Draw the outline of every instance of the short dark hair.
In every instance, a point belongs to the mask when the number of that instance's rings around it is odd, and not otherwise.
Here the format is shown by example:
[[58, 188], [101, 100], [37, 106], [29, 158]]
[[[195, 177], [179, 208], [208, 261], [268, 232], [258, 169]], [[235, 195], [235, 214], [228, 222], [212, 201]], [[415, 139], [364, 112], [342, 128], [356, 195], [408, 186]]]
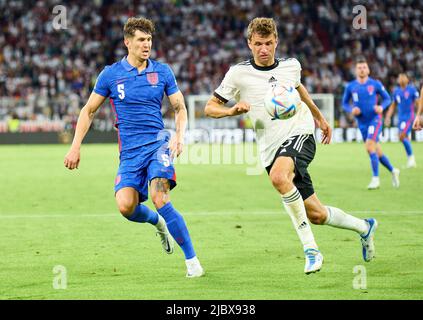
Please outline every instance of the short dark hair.
[[155, 31], [155, 27], [154, 23], [150, 20], [146, 18], [142, 17], [137, 18], [133, 17], [132, 17], [127, 20], [127, 21], [124, 26], [123, 30], [124, 34], [124, 38], [130, 38], [134, 36], [137, 29], [138, 30], [144, 32], [144, 33], [152, 35]]
[[367, 63], [367, 61], [365, 57], [361, 55], [357, 57], [355, 61], [355, 65], [362, 63]]

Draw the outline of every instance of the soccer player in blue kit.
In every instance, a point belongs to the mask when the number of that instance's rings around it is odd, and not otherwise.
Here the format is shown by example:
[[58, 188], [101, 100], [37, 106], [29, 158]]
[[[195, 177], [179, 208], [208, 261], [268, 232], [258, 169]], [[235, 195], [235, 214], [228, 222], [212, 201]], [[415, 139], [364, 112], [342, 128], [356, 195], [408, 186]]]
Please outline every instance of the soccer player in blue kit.
[[[371, 165], [373, 176], [370, 183], [367, 188], [370, 190], [379, 188], [380, 184], [379, 175], [379, 162], [387, 168], [392, 174], [392, 183], [394, 187], [398, 188], [400, 184], [399, 177], [400, 170], [393, 167], [387, 156], [383, 154], [379, 141], [379, 136], [382, 129], [382, 114], [385, 109], [388, 108], [391, 102], [391, 98], [380, 81], [369, 77], [370, 71], [367, 62], [363, 57], [359, 57], [356, 61], [355, 67], [356, 79], [348, 83], [345, 89], [342, 102], [345, 111], [355, 116], [367, 150], [371, 161]], [[382, 102], [378, 104], [378, 94], [382, 97]], [[353, 105], [349, 104], [352, 98]]]
[[412, 126], [415, 116], [415, 102], [418, 102], [419, 96], [418, 90], [411, 84], [409, 84], [409, 78], [404, 72], [398, 75], [398, 82], [399, 86], [394, 89], [393, 94], [393, 100], [385, 118], [385, 125], [390, 127], [392, 115], [394, 114], [396, 106], [398, 106], [398, 121], [399, 137], [404, 146], [408, 159], [407, 164], [407, 168], [411, 168], [416, 167], [416, 163], [411, 144], [410, 137]]
[[[131, 221], [141, 223], [149, 223], [156, 226], [164, 249], [168, 254], [173, 252], [172, 236], [184, 252], [187, 271], [186, 277], [201, 277], [204, 271], [195, 253], [187, 227], [182, 216], [172, 205], [169, 194], [171, 189], [176, 186], [176, 176], [172, 161], [175, 156], [179, 156], [183, 149], [184, 137], [187, 121], [187, 113], [183, 96], [177, 85], [173, 72], [168, 65], [150, 59], [152, 44], [152, 38], [155, 28], [154, 24], [150, 19], [133, 17], [128, 19], [124, 27], [124, 42], [129, 54], [120, 61], [105, 67], [98, 77], [94, 88], [86, 104], [81, 110], [71, 148], [65, 157], [64, 164], [69, 169], [77, 169], [80, 161], [80, 146], [92, 122], [96, 111], [108, 96], [116, 115], [116, 126], [118, 133], [120, 156], [120, 163], [115, 182], [115, 197], [119, 210], [124, 217]], [[165, 131], [161, 111], [161, 104], [165, 93], [168, 97], [175, 112], [176, 134], [169, 140], [169, 133]], [[148, 200], [148, 188], [149, 184], [151, 198], [157, 212], [140, 203]]]

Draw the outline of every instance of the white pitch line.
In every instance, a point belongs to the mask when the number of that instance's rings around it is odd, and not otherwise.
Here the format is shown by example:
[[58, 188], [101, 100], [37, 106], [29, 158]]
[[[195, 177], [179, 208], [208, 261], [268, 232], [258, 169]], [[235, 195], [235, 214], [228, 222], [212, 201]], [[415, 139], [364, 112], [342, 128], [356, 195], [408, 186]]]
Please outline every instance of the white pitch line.
[[[55, 218], [105, 218], [118, 217], [121, 215], [117, 212], [115, 213], [91, 214], [38, 214], [8, 214], [4, 215], [0, 214], [0, 219], [29, 219], [36, 218], [34, 219]], [[208, 211], [196, 212], [182, 212], [183, 216], [187, 216], [228, 215], [281, 215], [286, 213], [282, 211], [233, 211], [227, 210], [229, 211], [218, 211], [212, 212]], [[396, 215], [401, 214], [405, 215], [412, 214], [423, 214], [423, 210], [399, 211], [394, 210], [390, 211], [380, 211], [376, 210], [374, 211], [347, 211], [348, 213], [353, 214], [394, 214]]]

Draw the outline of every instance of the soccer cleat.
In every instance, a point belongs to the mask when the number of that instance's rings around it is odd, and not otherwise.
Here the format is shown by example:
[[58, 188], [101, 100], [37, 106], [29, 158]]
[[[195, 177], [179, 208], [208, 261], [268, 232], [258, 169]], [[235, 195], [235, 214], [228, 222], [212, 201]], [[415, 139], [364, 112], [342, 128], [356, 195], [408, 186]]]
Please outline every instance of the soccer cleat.
[[372, 260], [374, 258], [375, 254], [374, 238], [374, 234], [378, 226], [376, 219], [372, 218], [368, 218], [370, 219], [365, 219], [369, 226], [369, 230], [366, 235], [362, 236], [361, 235], [362, 251], [364, 261], [368, 262]]
[[321, 268], [323, 263], [323, 256], [319, 250], [311, 248], [304, 250], [305, 256], [305, 265], [304, 272], [306, 275], [320, 271]]
[[374, 190], [379, 188], [380, 186], [380, 181], [379, 177], [377, 177], [373, 176], [371, 180], [371, 181], [367, 187], [368, 190]]
[[159, 235], [161, 239], [161, 243], [164, 250], [167, 254], [172, 254], [174, 248], [173, 239], [170, 234], [167, 228], [166, 223], [162, 216], [159, 215], [159, 221], [156, 226], [158, 230], [155, 235]]
[[400, 170], [396, 168], [394, 168], [392, 172], [392, 184], [394, 188], [399, 188], [400, 184], [399, 176], [400, 174]]
[[406, 168], [415, 168], [417, 166], [416, 163], [414, 156], [413, 155], [409, 157], [407, 163]]
[[201, 277], [202, 276], [206, 273], [205, 272], [200, 263], [197, 257], [195, 257], [184, 261], [186, 262], [187, 270], [186, 277], [189, 278]]

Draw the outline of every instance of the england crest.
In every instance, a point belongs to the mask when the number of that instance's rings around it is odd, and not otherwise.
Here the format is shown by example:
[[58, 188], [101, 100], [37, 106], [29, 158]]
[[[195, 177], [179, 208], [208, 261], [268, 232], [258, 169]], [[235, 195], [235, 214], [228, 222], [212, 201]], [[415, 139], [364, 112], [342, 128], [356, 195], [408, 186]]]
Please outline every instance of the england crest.
[[373, 85], [369, 85], [368, 87], [367, 85], [367, 90], [370, 96], [371, 95], [374, 93], [374, 89], [375, 89]]
[[147, 73], [147, 81], [152, 85], [157, 85], [157, 84], [159, 81], [158, 73], [156, 72], [152, 72], [154, 73]]

